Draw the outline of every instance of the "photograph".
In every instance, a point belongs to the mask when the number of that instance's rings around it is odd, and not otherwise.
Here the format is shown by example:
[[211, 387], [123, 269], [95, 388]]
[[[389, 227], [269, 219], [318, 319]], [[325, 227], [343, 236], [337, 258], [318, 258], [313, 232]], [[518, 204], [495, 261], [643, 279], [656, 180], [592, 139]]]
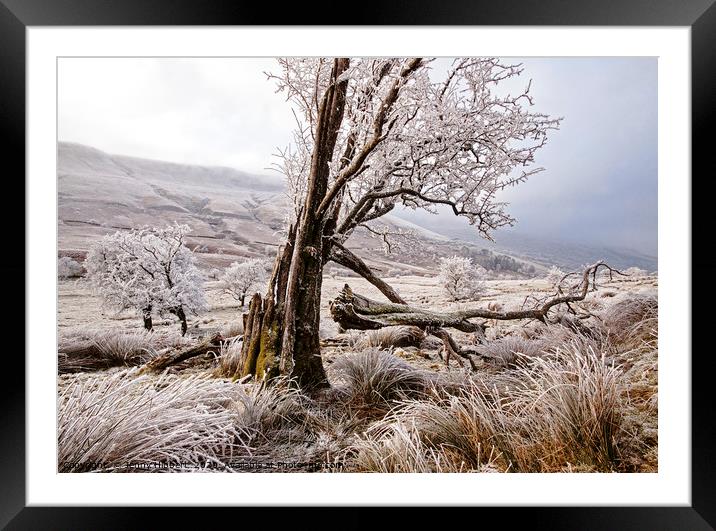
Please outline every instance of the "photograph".
[[446, 473], [659, 474], [659, 256], [659, 121], [660, 59], [655, 56], [395, 56], [184, 57], [180, 56], [65, 56], [56, 59], [57, 352], [56, 371], [57, 473]]

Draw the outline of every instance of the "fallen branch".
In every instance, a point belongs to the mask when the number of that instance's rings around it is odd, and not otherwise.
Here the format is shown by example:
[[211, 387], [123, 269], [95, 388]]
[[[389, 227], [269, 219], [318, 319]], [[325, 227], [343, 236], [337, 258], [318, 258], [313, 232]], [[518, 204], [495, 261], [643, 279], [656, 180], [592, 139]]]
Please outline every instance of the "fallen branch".
[[195, 346], [177, 353], [169, 353], [158, 357], [145, 364], [140, 370], [140, 374], [151, 372], [159, 373], [168, 367], [179, 363], [191, 358], [202, 355], [211, 350], [220, 349], [221, 343], [224, 339], [220, 333], [216, 333]]
[[[459, 348], [444, 328], [451, 328], [465, 332], [484, 334], [486, 322], [477, 323], [470, 320], [478, 318], [488, 320], [511, 320], [534, 319], [545, 323], [549, 322], [549, 313], [554, 307], [584, 300], [590, 289], [596, 290], [595, 278], [599, 268], [605, 268], [611, 273], [624, 274], [600, 261], [584, 269], [580, 282], [572, 286], [569, 293], [564, 293], [562, 286], [551, 298], [539, 300], [533, 308], [508, 311], [501, 311], [477, 308], [451, 312], [436, 312], [401, 304], [376, 301], [356, 293], [346, 284], [340, 294], [328, 304], [334, 320], [344, 329], [374, 330], [389, 326], [400, 325], [411, 325], [416, 326], [441, 339], [444, 345], [446, 364], [452, 356], [462, 364], [458, 356], [468, 359], [474, 368], [472, 359], [467, 352]], [[576, 320], [561, 318], [563, 324], [583, 333], [587, 328]]]
[[446, 366], [449, 366], [449, 362], [451, 357], [455, 359], [461, 367], [465, 366], [460, 357], [462, 357], [468, 360], [473, 370], [476, 370], [477, 368], [472, 358], [467, 352], [460, 348], [447, 331], [441, 328], [434, 329], [428, 327], [427, 332], [439, 338], [443, 341], [443, 349], [445, 353], [444, 359]]
[[584, 300], [590, 288], [590, 275], [594, 275], [599, 267], [622, 274], [601, 261], [586, 268], [582, 274], [582, 280], [576, 287], [578, 291], [567, 294], [558, 294], [535, 308], [509, 311], [498, 311], [477, 308], [451, 312], [434, 312], [411, 307], [406, 304], [382, 303], [354, 293], [349, 286], [345, 285], [341, 293], [329, 304], [331, 313], [335, 321], [346, 329], [375, 329], [395, 325], [414, 325], [422, 328], [433, 327], [447, 327], [466, 332], [476, 332], [485, 327], [484, 323], [479, 324], [469, 321], [475, 318], [502, 320], [536, 319], [542, 322], [547, 322], [549, 310], [559, 305]]
[[480, 324], [471, 322], [459, 312], [449, 313], [439, 313], [411, 307], [406, 304], [386, 303], [373, 300], [356, 293], [346, 284], [340, 294], [333, 300], [329, 302], [329, 309], [334, 320], [344, 329], [373, 330], [396, 325], [413, 325], [424, 329], [431, 327], [436, 329], [446, 327], [454, 328], [464, 332], [477, 332], [484, 331], [484, 324]]

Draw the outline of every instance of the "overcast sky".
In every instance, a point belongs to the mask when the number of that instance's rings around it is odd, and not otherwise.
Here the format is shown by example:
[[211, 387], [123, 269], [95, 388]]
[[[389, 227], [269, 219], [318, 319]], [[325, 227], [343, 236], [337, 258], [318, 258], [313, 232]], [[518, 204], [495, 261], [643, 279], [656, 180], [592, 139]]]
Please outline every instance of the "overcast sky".
[[[520, 233], [556, 240], [578, 241], [622, 247], [656, 255], [657, 245], [657, 60], [653, 58], [521, 58], [508, 61], [524, 63], [525, 72], [502, 90], [516, 91], [532, 78], [533, 109], [565, 118], [559, 131], [553, 133], [547, 146], [537, 152], [536, 163], [547, 170], [505, 193], [499, 198], [510, 202], [509, 212], [517, 219]], [[58, 128], [60, 140], [83, 143], [108, 152], [185, 163], [228, 166], [254, 173], [268, 173], [276, 149], [287, 144], [295, 124], [288, 104], [262, 72], [277, 68], [271, 59], [148, 59], [60, 58], [58, 77]], [[435, 67], [439, 71], [447, 61], [441, 60]], [[461, 222], [446, 217], [445, 224]]]

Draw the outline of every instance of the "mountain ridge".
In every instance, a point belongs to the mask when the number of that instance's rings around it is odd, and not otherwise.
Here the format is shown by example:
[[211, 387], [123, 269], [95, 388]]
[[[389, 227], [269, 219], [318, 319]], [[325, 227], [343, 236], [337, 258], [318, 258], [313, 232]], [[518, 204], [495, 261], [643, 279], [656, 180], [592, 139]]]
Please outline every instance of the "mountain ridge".
[[[141, 226], [176, 222], [188, 224], [192, 229], [189, 240], [195, 249], [200, 249], [206, 265], [221, 267], [233, 260], [272, 254], [283, 238], [282, 233], [288, 202], [283, 181], [269, 176], [252, 174], [228, 167], [184, 164], [107, 153], [96, 148], [72, 142], [59, 142], [57, 156], [59, 245], [60, 252], [83, 253], [95, 241], [108, 232]], [[405, 246], [391, 257], [384, 254], [381, 241], [365, 232], [356, 232], [349, 241], [349, 247], [371, 264], [394, 267], [405, 273], [435, 271], [440, 255], [465, 254], [485, 263], [492, 263], [483, 250], [509, 257], [518, 264], [498, 259], [494, 262], [525, 271], [540, 271], [554, 264], [565, 266], [566, 261], [559, 261], [559, 256], [580, 254], [557, 249], [541, 252], [538, 245], [515, 245], [516, 249], [487, 242], [465, 228], [459, 230], [403, 215], [399, 211], [380, 219], [386, 225], [414, 232], [422, 243]], [[626, 257], [614, 266], [621, 267], [630, 260]]]

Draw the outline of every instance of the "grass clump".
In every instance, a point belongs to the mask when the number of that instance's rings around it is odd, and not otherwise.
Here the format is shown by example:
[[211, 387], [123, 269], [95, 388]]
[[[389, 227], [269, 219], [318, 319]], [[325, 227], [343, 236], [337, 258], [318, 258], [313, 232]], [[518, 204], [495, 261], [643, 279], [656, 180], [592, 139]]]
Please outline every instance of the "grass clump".
[[426, 336], [424, 332], [419, 328], [414, 326], [391, 326], [367, 331], [358, 345], [359, 347], [368, 348], [372, 347], [386, 349], [393, 347], [408, 347], [413, 346], [418, 347]]
[[243, 337], [234, 337], [222, 342], [219, 353], [218, 365], [213, 374], [217, 376], [228, 375], [234, 376], [240, 374], [241, 352], [243, 344]]
[[113, 367], [125, 367], [142, 365], [162, 353], [189, 344], [192, 340], [182, 337], [177, 333], [161, 332], [98, 330], [82, 328], [68, 331], [60, 336], [58, 348], [58, 370], [59, 374], [101, 370]]
[[347, 354], [337, 359], [331, 366], [330, 376], [339, 386], [345, 401], [353, 406], [367, 410], [383, 411], [389, 409], [392, 401], [418, 396], [424, 393], [430, 380], [423, 372], [416, 369], [408, 363], [388, 352], [373, 348], [353, 354]]
[[[227, 470], [233, 458], [250, 454], [250, 449], [247, 445], [248, 436], [236, 419], [236, 413], [229, 407], [239, 388], [229, 382], [204, 377], [164, 375], [158, 379], [135, 375], [136, 368], [100, 376], [78, 376], [66, 386], [59, 398], [58, 421], [58, 472], [110, 471], [180, 471], [188, 468], [200, 470], [215, 469]], [[166, 465], [163, 469], [155, 464]]]
[[383, 419], [375, 423], [352, 448], [359, 469], [379, 471], [443, 471], [452, 470], [473, 471], [492, 470], [528, 472], [554, 472], [577, 466], [594, 471], [615, 471], [619, 462], [619, 450], [616, 443], [621, 426], [621, 403], [620, 370], [606, 362], [605, 354], [574, 342], [551, 355], [532, 359], [519, 368], [502, 374], [494, 385], [472, 378], [463, 386], [454, 388], [455, 394], [446, 393], [444, 388], [435, 390], [429, 399], [403, 400]]

